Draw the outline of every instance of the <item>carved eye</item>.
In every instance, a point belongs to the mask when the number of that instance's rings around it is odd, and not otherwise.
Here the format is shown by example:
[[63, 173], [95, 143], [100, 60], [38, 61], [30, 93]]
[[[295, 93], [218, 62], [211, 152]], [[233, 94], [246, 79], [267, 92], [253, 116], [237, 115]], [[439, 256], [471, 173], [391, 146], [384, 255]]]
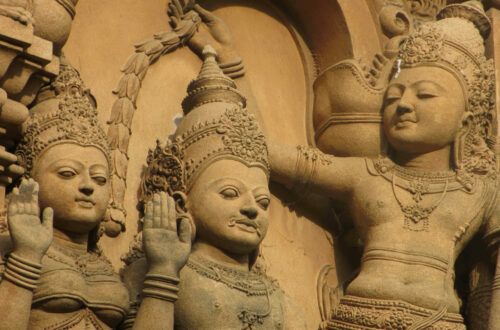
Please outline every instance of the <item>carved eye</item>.
[[270, 199], [266, 197], [265, 198], [261, 198], [256, 201], [263, 210], [267, 210], [270, 204]]
[[399, 100], [402, 96], [402, 93], [400, 89], [396, 87], [392, 86], [394, 87], [389, 87], [386, 93], [385, 98], [386, 103], [388, 103], [389, 104]]
[[233, 199], [238, 197], [239, 195], [238, 191], [234, 188], [233, 187], [229, 187], [224, 189], [219, 193], [224, 197], [222, 198], [229, 199]]
[[428, 99], [432, 98], [437, 97], [437, 95], [433, 93], [427, 92], [419, 92], [417, 95], [418, 98], [421, 99]]
[[101, 185], [105, 185], [107, 182], [107, 178], [103, 176], [96, 176], [92, 177], [93, 180], [97, 182], [97, 184]]
[[58, 171], [58, 175], [63, 178], [68, 179], [69, 179], [75, 176], [76, 174], [76, 172], [72, 170], [68, 169], [66, 169]]

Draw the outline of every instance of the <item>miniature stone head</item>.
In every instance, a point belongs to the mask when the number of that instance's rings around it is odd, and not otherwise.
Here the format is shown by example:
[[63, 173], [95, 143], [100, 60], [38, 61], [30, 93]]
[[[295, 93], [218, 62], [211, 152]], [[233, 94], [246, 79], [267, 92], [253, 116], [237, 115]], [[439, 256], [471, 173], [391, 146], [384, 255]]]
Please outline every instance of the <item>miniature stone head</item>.
[[485, 58], [484, 38], [489, 33], [490, 25], [479, 2], [471, 1], [466, 3], [446, 6], [438, 15], [439, 21], [422, 24], [403, 44], [389, 85], [386, 92], [384, 110], [384, 128], [388, 142], [395, 152], [406, 150], [419, 153], [430, 152], [449, 145], [453, 146], [455, 169], [462, 174], [462, 178], [495, 173], [496, 165], [495, 153], [496, 125], [496, 117], [494, 103], [495, 82], [492, 63]]
[[172, 140], [163, 145], [158, 142], [156, 148], [150, 151], [148, 158], [148, 166], [142, 181], [142, 200], [146, 201], [152, 198], [153, 194], [162, 191], [168, 191], [178, 203], [178, 211], [188, 213], [196, 230], [196, 238], [226, 251], [239, 254], [249, 254], [257, 250], [266, 233], [268, 225], [268, 208], [270, 200], [268, 185], [269, 169], [265, 139], [255, 119], [245, 108], [245, 99], [236, 89], [235, 83], [223, 74], [216, 62], [216, 54], [210, 46], [204, 52], [205, 60], [198, 78], [190, 83], [187, 96], [183, 102], [184, 116]]
[[41, 208], [52, 207], [54, 211], [54, 226], [60, 230], [78, 233], [89, 233], [96, 230], [106, 211], [110, 194], [109, 176], [110, 172], [110, 154], [106, 136], [99, 122], [94, 102], [76, 70], [67, 64], [62, 64], [60, 74], [52, 84], [41, 91], [36, 104], [31, 110], [30, 118], [23, 124], [23, 137], [15, 151], [19, 162], [26, 170], [27, 176], [34, 178], [39, 184], [39, 203]]

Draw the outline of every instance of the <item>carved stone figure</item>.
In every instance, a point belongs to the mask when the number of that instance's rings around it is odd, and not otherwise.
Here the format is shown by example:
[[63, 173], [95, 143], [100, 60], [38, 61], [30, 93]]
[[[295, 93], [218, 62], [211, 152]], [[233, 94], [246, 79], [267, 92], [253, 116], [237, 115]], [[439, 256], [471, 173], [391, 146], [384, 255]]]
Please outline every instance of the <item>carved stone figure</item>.
[[[175, 305], [175, 329], [300, 329], [305, 328], [303, 312], [289, 299], [258, 264], [259, 246], [266, 234], [269, 220], [270, 193], [268, 187], [269, 166], [265, 139], [255, 119], [245, 110], [246, 100], [229, 77], [225, 76], [216, 63], [216, 53], [210, 46], [203, 51], [204, 63], [197, 79], [190, 83], [187, 96], [182, 104], [185, 115], [172, 139], [150, 151], [148, 158], [148, 166], [144, 174], [141, 195], [144, 201], [150, 200], [155, 192], [167, 191], [176, 200], [179, 216], [190, 220], [193, 236], [193, 248], [186, 266], [181, 270], [179, 299]], [[126, 259], [131, 274], [137, 275], [141, 262], [140, 239]], [[136, 288], [131, 291], [137, 293], [140, 289]]]
[[[449, 5], [440, 11], [437, 22], [422, 23], [402, 44], [384, 97], [382, 121], [389, 148], [388, 154], [375, 159], [348, 157], [334, 157], [308, 147], [290, 147], [269, 142], [269, 155], [273, 179], [301, 192], [315, 191], [346, 204], [364, 245], [360, 272], [346, 288], [345, 294], [330, 312], [327, 328], [339, 329], [466, 329], [461, 314], [461, 302], [455, 290], [455, 262], [462, 251], [477, 237], [482, 237], [490, 252], [497, 252], [500, 227], [497, 193], [497, 162], [495, 152], [496, 130], [496, 111], [494, 106], [495, 84], [492, 62], [485, 59], [484, 40], [489, 31], [489, 23], [479, 3], [473, 1], [458, 5]], [[208, 40], [227, 55], [236, 53], [234, 49], [224, 50], [223, 35], [228, 33], [212, 18]], [[498, 314], [499, 307], [495, 305], [490, 315]], [[480, 323], [488, 323], [488, 315], [483, 315]], [[497, 326], [490, 322], [491, 329]]]
[[[108, 143], [104, 132], [99, 123], [93, 98], [83, 84], [77, 71], [64, 61], [60, 74], [52, 84], [42, 89], [28, 119], [23, 126], [23, 138], [17, 147], [16, 154], [29, 179], [24, 179], [19, 188], [15, 188], [10, 196], [8, 212], [9, 237], [3, 231], [0, 242], [0, 271], [3, 276], [0, 286], [0, 329], [59, 329], [63, 328], [108, 329], [116, 328], [122, 321], [129, 307], [128, 291], [97, 244], [103, 232], [102, 220], [109, 206], [111, 161]], [[156, 290], [159, 282], [168, 282], [174, 292], [179, 280], [173, 277], [184, 264], [188, 256], [190, 241], [183, 243], [168, 218], [174, 212], [170, 219], [176, 219], [173, 201], [158, 195], [150, 205], [147, 220], [145, 248], [153, 276], [149, 276], [145, 285], [153, 289], [154, 297], [144, 300], [153, 302], [160, 306], [173, 305], [171, 301], [175, 295], [167, 295], [169, 300], [165, 301], [164, 290]], [[156, 251], [166, 249], [179, 252], [179, 260], [171, 256], [167, 262]], [[186, 229], [184, 236], [189, 237], [189, 227], [186, 222], [179, 230]], [[138, 328], [148, 328], [147, 324], [138, 319]], [[164, 313], [167, 320], [173, 321], [173, 313]], [[38, 218], [42, 208], [42, 221]], [[156, 216], [163, 222], [156, 222]], [[160, 215], [156, 208], [161, 208]]]
[[12, 147], [14, 141], [19, 139], [18, 129], [22, 122], [26, 120], [29, 114], [26, 106], [33, 102], [40, 88], [54, 80], [59, 72], [61, 49], [68, 39], [78, 0], [1, 0], [0, 5], [0, 41], [2, 45], [0, 52], [0, 125], [3, 138], [0, 144], [0, 152], [2, 160], [6, 166], [0, 170], [3, 179], [0, 186], [0, 227], [5, 227], [6, 218], [5, 201], [5, 186], [23, 174], [22, 168], [16, 165], [16, 157], [4, 149]]

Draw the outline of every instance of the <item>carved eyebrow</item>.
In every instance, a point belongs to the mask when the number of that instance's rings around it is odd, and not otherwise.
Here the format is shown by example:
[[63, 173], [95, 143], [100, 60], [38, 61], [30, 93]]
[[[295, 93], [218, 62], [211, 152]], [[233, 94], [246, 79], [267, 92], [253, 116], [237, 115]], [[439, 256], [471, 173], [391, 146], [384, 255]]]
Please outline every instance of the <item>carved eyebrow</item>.
[[412, 85], [417, 87], [421, 87], [422, 84], [429, 84], [435, 87], [440, 91], [442, 92], [446, 92], [447, 91], [444, 87], [437, 83], [433, 81], [429, 80], [421, 80], [412, 84]]
[[82, 168], [84, 165], [80, 162], [73, 159], [68, 159], [59, 159], [50, 164], [50, 167], [57, 167], [72, 166], [76, 168]]
[[244, 185], [243, 182], [235, 178], [220, 178], [210, 183], [209, 186], [214, 186], [218, 185], [222, 183], [226, 184], [228, 183], [232, 183], [237, 185], [240, 186]]
[[103, 170], [107, 175], [108, 171], [108, 167], [104, 165], [100, 164], [93, 164], [95, 165], [91, 165], [89, 169], [90, 171], [90, 172]]
[[255, 195], [266, 195], [266, 197], [270, 197], [270, 193], [269, 192], [267, 186], [258, 186], [252, 190], [252, 193]]

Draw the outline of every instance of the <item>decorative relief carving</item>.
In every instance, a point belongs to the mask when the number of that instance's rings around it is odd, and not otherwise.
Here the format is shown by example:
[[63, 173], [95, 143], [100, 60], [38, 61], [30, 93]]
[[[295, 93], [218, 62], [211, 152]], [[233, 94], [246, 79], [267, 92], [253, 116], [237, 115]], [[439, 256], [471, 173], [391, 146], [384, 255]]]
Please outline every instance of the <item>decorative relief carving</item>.
[[126, 180], [128, 160], [128, 145], [131, 133], [131, 126], [136, 106], [136, 101], [140, 91], [141, 82], [146, 76], [149, 66], [156, 62], [161, 56], [183, 46], [194, 33], [201, 21], [197, 13], [191, 9], [194, 4], [189, 0], [185, 5], [176, 0], [174, 9], [170, 6], [172, 30], [158, 33], [148, 40], [136, 45], [136, 53], [130, 57], [122, 69], [123, 75], [115, 92], [117, 98], [112, 107], [110, 118], [107, 122], [109, 126], [108, 132], [112, 153], [114, 168], [112, 182], [112, 207], [109, 215], [111, 220], [121, 226], [119, 230], [110, 228], [107, 233], [112, 236], [118, 235], [120, 230], [124, 230], [126, 213], [123, 204], [124, 194], [122, 193], [126, 187]]

